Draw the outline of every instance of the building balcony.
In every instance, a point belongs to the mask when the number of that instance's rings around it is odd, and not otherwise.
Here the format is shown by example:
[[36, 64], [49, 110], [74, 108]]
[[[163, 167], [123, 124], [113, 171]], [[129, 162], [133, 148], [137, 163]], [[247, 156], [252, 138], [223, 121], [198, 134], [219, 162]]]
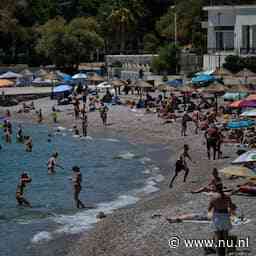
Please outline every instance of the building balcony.
[[218, 55], [219, 54], [223, 54], [228, 55], [230, 52], [230, 54], [234, 53], [235, 50], [234, 47], [232, 48], [224, 48], [226, 49], [222, 48], [208, 48], [207, 50], [208, 54], [214, 54]]
[[240, 54], [249, 55], [256, 55], [256, 48], [240, 48]]

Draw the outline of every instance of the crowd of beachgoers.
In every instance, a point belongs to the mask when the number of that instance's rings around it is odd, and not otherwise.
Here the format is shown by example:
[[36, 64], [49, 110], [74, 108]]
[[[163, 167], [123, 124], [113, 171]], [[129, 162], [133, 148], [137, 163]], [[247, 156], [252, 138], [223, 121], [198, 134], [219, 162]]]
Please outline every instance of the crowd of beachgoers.
[[[148, 255], [192, 255], [216, 253], [222, 255], [241, 250], [245, 253], [254, 252], [253, 244], [249, 248], [221, 247], [185, 248], [184, 244], [177, 248], [172, 247], [169, 241], [174, 234], [182, 239], [191, 238], [197, 239], [209, 237], [209, 239], [234, 241], [240, 238], [249, 237], [252, 242], [254, 238], [253, 227], [254, 223], [253, 202], [256, 192], [255, 177], [256, 141], [255, 132], [256, 100], [252, 91], [244, 85], [245, 94], [237, 101], [223, 101], [224, 88], [213, 91], [209, 84], [209, 91], [186, 86], [181, 89], [164, 90], [164, 92], [156, 91], [140, 82], [138, 86], [127, 87], [119, 95], [115, 89], [115, 95], [106, 87], [104, 93], [91, 92], [81, 82], [70, 94], [52, 95], [52, 97], [21, 103], [17, 106], [1, 108], [1, 125], [4, 142], [0, 147], [6, 147], [13, 142], [14, 133], [17, 143], [24, 143], [24, 151], [31, 152], [33, 148], [33, 137], [26, 136], [21, 123], [15, 132], [12, 123], [21, 121], [57, 125], [72, 129], [76, 137], [87, 137], [98, 131], [127, 136], [132, 143], [154, 144], [163, 144], [162, 168], [165, 179], [159, 192], [139, 202], [136, 206], [121, 210], [103, 219], [77, 243], [70, 250], [70, 255]], [[24, 194], [24, 188], [33, 182], [29, 175], [29, 170], [24, 170], [20, 176], [16, 194], [17, 205], [34, 206]], [[82, 176], [79, 166], [73, 166], [73, 177], [74, 198], [77, 209], [86, 207], [78, 197], [81, 190]], [[57, 163], [58, 153], [54, 151], [47, 164], [48, 174], [53, 175], [58, 167], [63, 168]], [[122, 89], [128, 85], [123, 83]], [[239, 231], [243, 229], [243, 237]]]

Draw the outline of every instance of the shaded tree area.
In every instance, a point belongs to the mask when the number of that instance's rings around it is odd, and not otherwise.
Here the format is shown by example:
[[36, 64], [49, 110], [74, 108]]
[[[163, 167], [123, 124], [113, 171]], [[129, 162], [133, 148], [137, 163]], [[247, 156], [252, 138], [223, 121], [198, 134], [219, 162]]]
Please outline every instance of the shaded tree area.
[[[177, 37], [180, 47], [187, 46], [200, 54], [205, 46], [205, 32], [200, 28], [203, 17], [202, 7], [206, 5], [233, 4], [255, 4], [256, 0], [178, 0], [97, 0], [0, 0], [0, 59], [2, 63], [26, 63], [33, 65], [52, 63], [63, 66], [68, 65], [76, 66], [78, 61], [84, 62], [93, 60], [96, 51], [102, 56], [106, 54], [116, 54], [157, 53], [164, 45], [173, 43], [175, 38], [174, 27], [174, 18], [176, 14], [178, 24]], [[45, 49], [51, 46], [50, 41], [56, 43], [55, 48], [63, 54], [70, 43], [74, 49], [81, 49], [80, 54], [75, 53], [60, 57], [51, 49]], [[82, 24], [93, 20], [97, 25], [90, 29], [85, 29]], [[76, 33], [70, 33], [70, 26]], [[94, 46], [91, 41], [95, 41]]]

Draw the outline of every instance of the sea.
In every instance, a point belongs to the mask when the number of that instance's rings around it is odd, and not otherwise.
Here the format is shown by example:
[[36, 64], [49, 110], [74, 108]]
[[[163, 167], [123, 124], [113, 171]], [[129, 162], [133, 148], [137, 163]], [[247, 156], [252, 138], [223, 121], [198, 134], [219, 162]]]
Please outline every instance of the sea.
[[[24, 144], [16, 142], [16, 133], [18, 124], [14, 124], [12, 143], [7, 145], [2, 138], [3, 133], [0, 128], [0, 143], [2, 147], [0, 153], [0, 256], [33, 256], [38, 255], [43, 256], [64, 255], [75, 239], [95, 225], [98, 220], [95, 216], [102, 211], [107, 215], [120, 208], [132, 205], [139, 201], [142, 196], [154, 193], [159, 190], [159, 184], [163, 179], [160, 166], [150, 156], [159, 151], [161, 146], [155, 146], [129, 143], [127, 139], [117, 135], [112, 137], [107, 134], [101, 134], [85, 137], [74, 136], [72, 131], [62, 127], [49, 127], [45, 125], [40, 125], [21, 123], [24, 134], [33, 138], [33, 152], [26, 152]], [[75, 208], [71, 178], [73, 165], [79, 166], [83, 177], [82, 190], [80, 197], [84, 204], [93, 208], [85, 210]], [[33, 180], [25, 189], [25, 198], [31, 203], [32, 208], [18, 206], [15, 197], [15, 192], [21, 172], [27, 172]], [[54, 151], [59, 153], [58, 163], [64, 168], [57, 168], [54, 175], [47, 175], [47, 161]]]

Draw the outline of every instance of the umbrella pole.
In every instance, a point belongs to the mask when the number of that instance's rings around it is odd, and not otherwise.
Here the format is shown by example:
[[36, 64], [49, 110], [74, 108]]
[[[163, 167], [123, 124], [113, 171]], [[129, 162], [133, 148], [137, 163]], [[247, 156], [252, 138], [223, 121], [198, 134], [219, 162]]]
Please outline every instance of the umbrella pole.
[[215, 94], [215, 104], [216, 102], [215, 109], [217, 115], [218, 112], [218, 96], [216, 92]]

